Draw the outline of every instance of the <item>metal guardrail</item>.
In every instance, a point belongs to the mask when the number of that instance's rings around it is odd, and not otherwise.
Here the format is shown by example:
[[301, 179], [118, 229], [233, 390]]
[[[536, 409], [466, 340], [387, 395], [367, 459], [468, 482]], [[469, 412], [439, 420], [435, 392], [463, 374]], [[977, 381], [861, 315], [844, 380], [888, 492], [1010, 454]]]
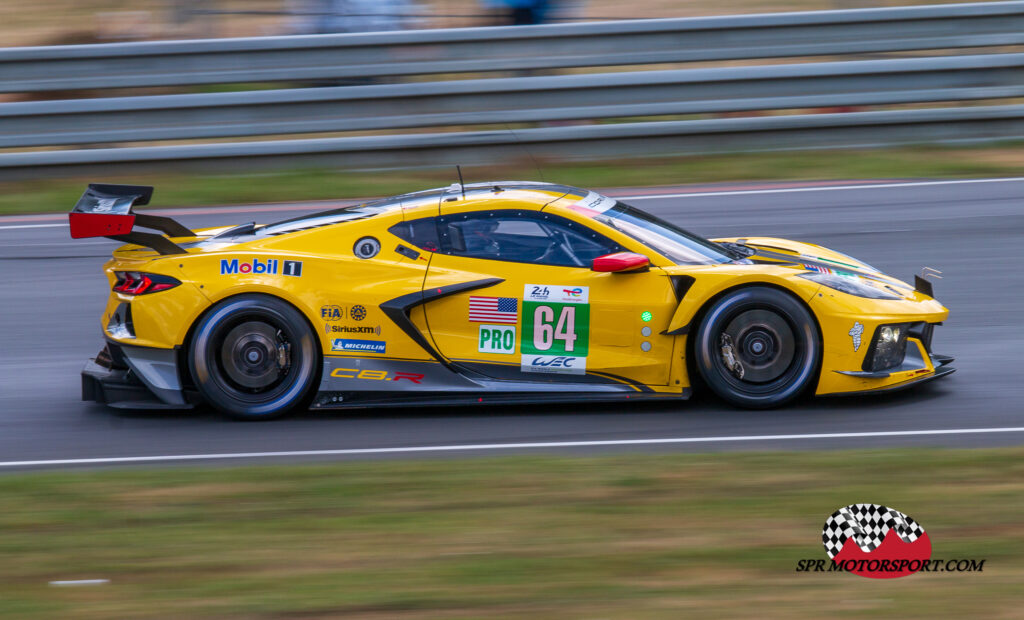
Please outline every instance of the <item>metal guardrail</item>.
[[[774, 110], [990, 100], [1024, 97], [1024, 53], [997, 54], [527, 77], [201, 94], [127, 97], [0, 104], [0, 149], [263, 136], [461, 126], [463, 131], [182, 145], [0, 153], [0, 179], [95, 171], [114, 165], [120, 170], [171, 163], [185, 168], [332, 165], [362, 168], [508, 160], [532, 154], [561, 158], [575, 158], [979, 140], [1024, 137], [1024, 108], [1016, 105], [646, 122], [635, 118]], [[1023, 44], [1024, 2], [992, 3], [674, 20], [647, 20], [573, 25], [207, 41], [147, 43], [0, 50], [0, 91], [324, 78], [626, 64]], [[494, 131], [466, 131], [471, 127], [583, 119], [634, 119], [629, 122]]]
[[0, 92], [19, 92], [222, 83], [346, 79], [374, 77], [668, 63], [980, 47], [1024, 44], [1024, 2], [994, 2], [986, 3], [715, 17], [490, 28], [470, 28], [378, 33], [133, 43], [0, 49]]
[[0, 148], [197, 139], [284, 134], [380, 130], [696, 114], [993, 99], [1024, 96], [1024, 53], [707, 69], [472, 80], [386, 85], [16, 103], [0, 106]]
[[562, 160], [583, 160], [627, 154], [652, 156], [681, 153], [717, 153], [743, 151], [876, 146], [933, 142], [972, 142], [1024, 136], [1024, 105], [942, 109], [925, 109], [657, 122], [539, 128], [516, 131], [488, 131], [291, 140], [0, 154], [0, 179], [21, 179], [59, 174], [91, 175], [108, 171], [114, 166], [123, 173], [172, 163], [178, 169], [207, 172], [214, 166], [219, 170], [249, 170], [263, 166], [295, 168], [325, 166], [357, 169], [499, 162], [514, 158], [525, 159], [531, 152]]

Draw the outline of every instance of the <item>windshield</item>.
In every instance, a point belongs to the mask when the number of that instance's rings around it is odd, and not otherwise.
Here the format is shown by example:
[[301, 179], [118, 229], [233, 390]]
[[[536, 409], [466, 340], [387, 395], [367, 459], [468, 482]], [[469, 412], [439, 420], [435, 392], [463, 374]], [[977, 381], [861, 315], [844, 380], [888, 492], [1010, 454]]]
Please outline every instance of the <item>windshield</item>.
[[677, 264], [716, 264], [730, 262], [739, 257], [731, 254], [728, 249], [705, 239], [620, 201], [616, 201], [614, 206], [601, 212], [588, 209], [581, 209], [598, 222], [614, 228], [665, 256]]

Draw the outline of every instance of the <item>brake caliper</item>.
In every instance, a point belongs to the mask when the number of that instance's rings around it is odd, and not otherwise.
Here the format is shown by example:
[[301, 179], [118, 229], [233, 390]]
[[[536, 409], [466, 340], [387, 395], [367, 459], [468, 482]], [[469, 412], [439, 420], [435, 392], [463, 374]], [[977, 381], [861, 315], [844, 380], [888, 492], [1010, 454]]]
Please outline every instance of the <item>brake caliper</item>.
[[278, 330], [277, 336], [278, 340], [277, 347], [277, 363], [280, 371], [287, 371], [291, 364], [290, 353], [290, 343], [285, 340], [283, 334]]
[[741, 363], [735, 356], [733, 343], [731, 337], [728, 333], [721, 333], [720, 345], [723, 362], [727, 369], [739, 379], [742, 379], [744, 375], [744, 369]]

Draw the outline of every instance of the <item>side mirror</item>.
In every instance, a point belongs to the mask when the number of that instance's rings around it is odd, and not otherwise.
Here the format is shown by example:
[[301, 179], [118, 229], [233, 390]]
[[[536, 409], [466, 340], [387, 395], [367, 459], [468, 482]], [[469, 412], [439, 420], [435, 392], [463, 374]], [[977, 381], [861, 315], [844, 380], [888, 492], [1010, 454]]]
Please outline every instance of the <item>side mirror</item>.
[[596, 272], [609, 272], [618, 273], [644, 271], [649, 270], [650, 260], [645, 256], [637, 253], [629, 252], [620, 252], [597, 257], [593, 261], [592, 266], [592, 270]]

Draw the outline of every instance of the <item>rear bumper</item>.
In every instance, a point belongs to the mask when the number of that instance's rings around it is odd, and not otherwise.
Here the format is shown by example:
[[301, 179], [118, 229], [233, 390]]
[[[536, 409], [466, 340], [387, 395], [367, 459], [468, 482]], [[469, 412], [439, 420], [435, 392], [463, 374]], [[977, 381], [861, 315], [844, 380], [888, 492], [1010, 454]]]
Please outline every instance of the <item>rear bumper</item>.
[[161, 359], [154, 360], [153, 350], [132, 351], [141, 347], [126, 347], [110, 342], [96, 358], [90, 359], [81, 372], [82, 390], [82, 400], [95, 402], [122, 409], [191, 409], [194, 405], [188, 401], [176, 377], [176, 369], [174, 375], [168, 375], [166, 367], [160, 369]]

